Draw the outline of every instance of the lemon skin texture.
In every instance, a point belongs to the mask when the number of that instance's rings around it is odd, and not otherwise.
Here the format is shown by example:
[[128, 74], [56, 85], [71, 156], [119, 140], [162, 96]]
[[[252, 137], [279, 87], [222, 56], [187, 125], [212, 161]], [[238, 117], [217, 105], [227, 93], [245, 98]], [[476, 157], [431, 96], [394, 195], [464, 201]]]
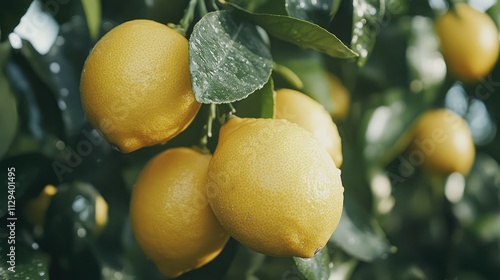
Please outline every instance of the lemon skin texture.
[[122, 152], [131, 152], [143, 147], [164, 143], [186, 129], [197, 113], [201, 105], [196, 101], [191, 87], [188, 60], [188, 40], [174, 30], [162, 24], [149, 20], [134, 20], [123, 23], [111, 30], [99, 40], [87, 58], [82, 72], [80, 89], [83, 108], [90, 123], [102, 133], [109, 143]]
[[207, 176], [207, 168], [212, 155], [202, 153], [190, 148], [175, 148], [163, 152], [156, 156], [145, 166], [138, 179], [132, 194], [130, 209], [130, 218], [134, 235], [138, 243], [146, 255], [154, 262], [161, 273], [167, 278], [175, 278], [190, 270], [201, 267], [215, 258], [223, 249], [229, 237], [226, 231], [222, 228], [208, 204], [205, 191]]
[[328, 152], [334, 161], [337, 167], [341, 167], [343, 160], [341, 140], [337, 127], [330, 115], [321, 104], [301, 92], [289, 89], [277, 89], [275, 104], [275, 118], [280, 119], [285, 119], [291, 122], [295, 123], [309, 131], [324, 147]]
[[307, 258], [311, 257], [325, 246], [338, 224], [342, 212], [343, 202], [343, 188], [340, 176], [340, 171], [334, 164], [328, 153], [311, 134], [299, 126], [286, 120], [270, 119], [242, 119], [235, 117], [222, 126], [218, 144], [208, 170], [207, 196], [214, 213], [229, 234], [251, 250], [271, 256], [291, 256]]

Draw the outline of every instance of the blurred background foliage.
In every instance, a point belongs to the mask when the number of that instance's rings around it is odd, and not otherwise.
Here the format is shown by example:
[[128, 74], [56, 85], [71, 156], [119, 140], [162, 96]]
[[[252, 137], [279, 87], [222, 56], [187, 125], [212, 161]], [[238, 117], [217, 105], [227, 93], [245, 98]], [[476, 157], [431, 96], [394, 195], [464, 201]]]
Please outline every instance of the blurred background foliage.
[[[478, 83], [464, 85], [449, 76], [434, 33], [433, 18], [445, 8], [444, 1], [379, 0], [287, 1], [288, 11], [280, 10], [285, 1], [261, 1], [251, 1], [248, 11], [280, 14], [284, 13], [313, 22], [331, 32], [360, 55], [358, 59], [338, 59], [270, 37], [271, 51], [275, 64], [273, 75], [274, 87], [298, 87], [333, 111], [338, 104], [328, 101], [332, 85], [328, 83], [328, 75], [335, 74], [349, 92], [350, 105], [347, 117], [336, 120], [343, 142], [344, 163], [342, 173], [345, 190], [345, 210], [339, 226], [325, 249], [311, 260], [269, 257], [247, 250], [232, 239], [217, 259], [202, 268], [183, 275], [179, 279], [330, 279], [493, 279], [500, 275], [500, 139], [497, 132], [500, 115], [500, 68], [498, 63], [490, 75]], [[208, 109], [204, 106], [191, 126], [167, 145], [145, 148], [130, 154], [115, 153], [87, 122], [80, 103], [79, 82], [83, 62], [97, 39], [119, 23], [136, 18], [147, 18], [166, 23], [178, 23], [189, 1], [147, 0], [118, 1], [114, 0], [24, 0], [0, 2], [0, 67], [0, 164], [3, 171], [12, 166], [16, 168], [17, 261], [15, 277], [6, 271], [6, 228], [0, 228], [0, 278], [5, 279], [107, 279], [162, 279], [153, 264], [147, 260], [134, 240], [128, 219], [129, 198], [137, 175], [148, 160], [167, 147], [193, 145], [200, 138]], [[444, 178], [429, 175], [407, 162], [408, 135], [413, 123], [422, 112], [437, 107], [449, 108], [468, 121], [478, 151], [472, 171], [466, 178], [456, 173]], [[264, 105], [257, 113], [247, 108], [267, 102], [272, 84], [267, 84], [263, 92], [235, 104], [242, 116], [268, 116]], [[34, 198], [42, 196], [48, 184], [56, 186], [57, 193], [47, 199], [44, 221], [29, 222], [29, 208]], [[498, 25], [500, 21], [500, 2], [493, 0], [469, 0], [471, 5], [488, 13]], [[107, 204], [107, 226], [100, 230], [98, 215], [101, 197]], [[6, 215], [6, 191], [1, 192], [0, 216]], [[216, 136], [209, 143], [212, 151], [216, 144]], [[242, 1], [229, 1], [241, 5]]]

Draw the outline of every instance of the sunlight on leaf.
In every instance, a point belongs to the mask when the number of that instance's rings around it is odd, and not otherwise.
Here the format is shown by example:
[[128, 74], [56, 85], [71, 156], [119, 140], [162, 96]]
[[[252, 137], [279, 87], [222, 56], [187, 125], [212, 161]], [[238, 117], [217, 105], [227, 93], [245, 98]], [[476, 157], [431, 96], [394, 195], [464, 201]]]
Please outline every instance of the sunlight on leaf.
[[351, 47], [360, 55], [358, 61], [358, 66], [363, 66], [372, 50], [375, 43], [375, 39], [380, 29], [384, 23], [383, 18], [385, 7], [385, 0], [353, 0], [353, 30], [352, 34]]

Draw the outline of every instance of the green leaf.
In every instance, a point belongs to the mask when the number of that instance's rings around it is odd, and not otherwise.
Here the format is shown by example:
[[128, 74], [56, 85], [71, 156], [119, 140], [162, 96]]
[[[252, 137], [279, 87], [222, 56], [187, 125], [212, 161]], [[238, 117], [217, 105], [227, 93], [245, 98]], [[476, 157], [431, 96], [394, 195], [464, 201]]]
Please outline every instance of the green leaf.
[[[9, 246], [0, 247], [2, 253], [0, 256], [0, 279], [6, 280], [17, 279], [31, 279], [44, 280], [49, 279], [49, 265], [50, 257], [40, 250], [34, 250], [23, 244], [18, 241], [15, 247], [15, 267], [14, 265], [15, 272], [9, 271], [10, 264], [8, 263], [9, 259], [5, 256], [10, 253], [9, 250], [10, 250]], [[6, 242], [2, 240], [2, 244], [6, 244]]]
[[273, 118], [274, 114], [274, 88], [273, 81], [274, 80], [270, 79], [263, 88], [258, 90], [247, 98], [237, 102], [234, 105], [236, 109], [236, 113], [239, 117], [250, 118]]
[[285, 0], [254, 0], [250, 1], [246, 0], [219, 0], [220, 3], [228, 2], [232, 3], [248, 11], [257, 13], [264, 12], [272, 14], [281, 14], [286, 15]]
[[[406, 56], [408, 62], [409, 72], [411, 76], [410, 79], [412, 82], [412, 88], [413, 92], [417, 92], [425, 90], [431, 90], [438, 91], [446, 76], [446, 65], [442, 55], [439, 50], [439, 44], [438, 39], [434, 31], [434, 24], [431, 18], [416, 16], [411, 19], [411, 27], [410, 34]], [[429, 65], [433, 65], [433, 67], [428, 67]]]
[[250, 12], [233, 3], [227, 3], [235, 8], [238, 12], [263, 28], [270, 34], [278, 38], [292, 43], [304, 48], [308, 48], [322, 52], [333, 57], [346, 58], [353, 58], [359, 55], [346, 46], [333, 34], [321, 27], [317, 25], [301, 19], [293, 18], [289, 16], [270, 14], [259, 14]]
[[[22, 199], [25, 195], [30, 198], [36, 197], [45, 185], [56, 182], [55, 175], [51, 167], [51, 161], [40, 154], [32, 153], [5, 158], [4, 160], [0, 161], [0, 170], [6, 170], [9, 168], [15, 168], [15, 194], [16, 200]], [[7, 199], [7, 192], [5, 191], [0, 194], [2, 199], [0, 205], [0, 217], [6, 214], [7, 208], [6, 197]], [[8, 179], [6, 175], [1, 181], [2, 185], [6, 187], [8, 184]]]
[[217, 11], [205, 15], [195, 26], [189, 42], [189, 50], [190, 70], [193, 88], [197, 101], [204, 103], [228, 103], [243, 99], [266, 84], [271, 74], [272, 66], [271, 54], [268, 45], [255, 25], [249, 22], [240, 20], [227, 11]]
[[[97, 218], [100, 214], [96, 213], [101, 209], [97, 209], [100, 193], [90, 184], [82, 182], [74, 182], [70, 184], [65, 184], [58, 186], [58, 192], [54, 195], [48, 208], [44, 227], [46, 244], [50, 247], [50, 251], [54, 253], [71, 255], [80, 253], [87, 249], [100, 229]], [[107, 209], [103, 209], [105, 215], [107, 216]]]
[[500, 215], [497, 211], [493, 213], [488, 213], [483, 215], [476, 219], [471, 227], [472, 232], [474, 232], [482, 241], [491, 242], [500, 240]]
[[338, 10], [339, 10], [340, 4], [343, 1], [341, 0], [334, 0], [334, 2], [332, 6], [331, 7], [330, 15], [330, 19], [333, 19], [335, 16]]
[[278, 75], [278, 79], [283, 79], [287, 84], [291, 85], [294, 89], [298, 90], [302, 90], [304, 86], [304, 85], [302, 81], [297, 75], [297, 74], [287, 67], [283, 65], [274, 62], [273, 67], [273, 75]]
[[304, 50], [289, 44], [280, 44], [273, 41], [273, 55], [277, 63], [286, 67], [295, 73], [303, 84], [303, 86], [300, 90], [323, 105], [327, 111], [331, 111], [333, 107], [330, 97], [330, 85], [329, 85], [323, 58], [320, 53], [310, 50]]
[[492, 18], [498, 28], [500, 29], [500, 1], [497, 1], [496, 4], [495, 4], [486, 11], [488, 15]]
[[353, 0], [353, 28], [351, 44], [351, 48], [359, 54], [358, 65], [360, 67], [364, 65], [374, 46], [376, 37], [382, 27], [385, 7], [385, 0]]
[[375, 101], [379, 105], [368, 113], [362, 126], [364, 147], [363, 153], [368, 165], [379, 164], [384, 165], [388, 163], [405, 149], [411, 141], [411, 129], [414, 122], [421, 113], [428, 108], [433, 100], [425, 100], [422, 95], [414, 94], [405, 89], [399, 88], [388, 89], [388, 90], [381, 95], [383, 100]]
[[328, 249], [329, 248], [325, 247], [313, 257], [308, 259], [295, 257], [294, 258], [295, 263], [300, 272], [304, 275], [306, 279], [311, 280], [317, 280], [328, 279], [330, 275], [330, 267], [331, 261], [328, 253]]
[[369, 217], [357, 203], [358, 202], [346, 196], [345, 200], [343, 213], [339, 225], [329, 241], [342, 248], [346, 252], [354, 257], [367, 262], [386, 257], [388, 253], [395, 250], [388, 241], [383, 231], [375, 220]]
[[235, 256], [224, 279], [253, 279], [255, 273], [263, 263], [265, 260], [266, 256], [262, 254], [253, 251], [243, 246], [239, 246]]
[[96, 40], [99, 34], [100, 27], [101, 21], [101, 0], [81, 0], [85, 15], [86, 15], [87, 23], [89, 29], [90, 37], [94, 40]]
[[21, 18], [26, 12], [30, 5], [34, 1], [30, 0], [18, 0], [16, 1], [0, 1], [0, 42], [5, 41], [8, 37], [8, 36], [14, 29], [19, 23]]
[[[0, 71], [0, 127], [3, 129], [0, 137], [0, 158], [2, 158], [8, 150], [16, 135], [18, 124], [18, 115], [16, 101], [11, 90], [9, 82], [5, 76], [4, 71]], [[10, 53], [10, 48], [8, 43], [2, 43], [0, 46], [0, 66], [2, 69]]]
[[[319, 25], [324, 27], [327, 26], [330, 21], [330, 14], [333, 10], [333, 1], [321, 0], [286, 0], [286, 7], [288, 14], [292, 17], [302, 19]], [[338, 3], [341, 1], [336, 1], [334, 2]]]

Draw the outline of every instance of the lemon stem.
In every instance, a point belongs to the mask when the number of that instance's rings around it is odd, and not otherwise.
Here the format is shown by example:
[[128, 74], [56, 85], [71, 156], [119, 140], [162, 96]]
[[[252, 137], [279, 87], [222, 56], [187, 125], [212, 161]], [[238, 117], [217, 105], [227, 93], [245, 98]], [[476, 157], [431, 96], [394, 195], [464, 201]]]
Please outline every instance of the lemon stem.
[[210, 104], [210, 107], [208, 111], [207, 121], [203, 128], [203, 134], [196, 148], [202, 152], [209, 152], [209, 150], [207, 146], [208, 144], [208, 138], [212, 138], [212, 133], [213, 121], [216, 117], [216, 105], [214, 104]]
[[188, 30], [194, 18], [195, 11], [196, 5], [199, 2], [203, 2], [203, 0], [190, 0], [190, 1], [187, 8], [185, 9], [184, 14], [179, 23], [174, 25], [175, 24], [169, 24], [169, 26], [175, 29], [184, 36], [186, 36]]
[[453, 12], [455, 12], [455, 4], [453, 0], [446, 0], [446, 2], [448, 5], [449, 10]]
[[199, 0], [198, 3], [198, 10], [200, 14], [202, 17], [208, 13], [207, 6], [206, 8], [205, 0]]
[[217, 114], [217, 118], [219, 122], [222, 125], [226, 123], [231, 117], [235, 115], [236, 111], [236, 110], [232, 104], [230, 103], [224, 103], [226, 104], [222, 104], [217, 107], [221, 113], [222, 114]]
[[211, 2], [213, 10], [217, 11], [218, 9], [219, 11], [219, 8], [216, 3], [216, 0], [212, 0], [209, 2]]

